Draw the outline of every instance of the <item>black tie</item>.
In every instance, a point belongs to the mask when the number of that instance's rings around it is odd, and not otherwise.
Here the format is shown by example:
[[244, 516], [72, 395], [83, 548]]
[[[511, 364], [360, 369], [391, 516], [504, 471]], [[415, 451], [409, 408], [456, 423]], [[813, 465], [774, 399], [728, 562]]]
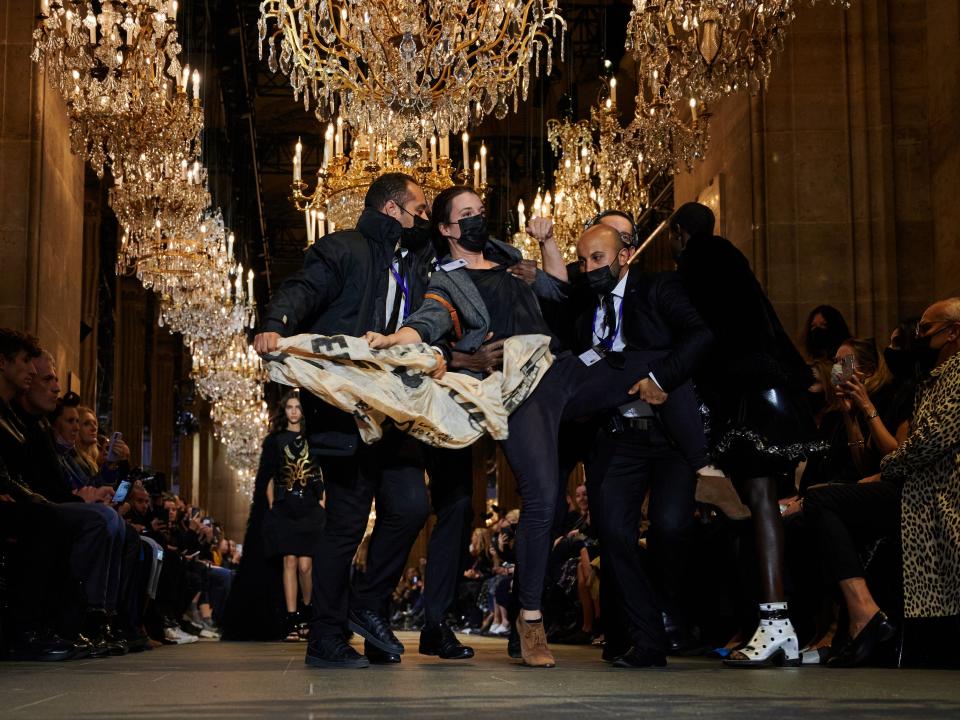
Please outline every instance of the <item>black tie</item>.
[[[403, 292], [402, 283], [395, 278], [396, 288], [392, 309], [386, 329], [386, 334], [390, 334], [396, 331], [398, 325], [400, 320], [400, 309], [403, 298]], [[393, 260], [396, 264], [397, 268], [397, 274], [402, 281], [403, 275], [403, 271], [402, 252], [400, 247], [398, 246], [395, 252]]]
[[616, 331], [617, 318], [614, 301], [614, 297], [612, 293], [608, 293], [603, 296], [602, 303], [604, 313], [605, 333], [603, 339], [605, 343], [609, 343], [608, 349], [612, 349]]

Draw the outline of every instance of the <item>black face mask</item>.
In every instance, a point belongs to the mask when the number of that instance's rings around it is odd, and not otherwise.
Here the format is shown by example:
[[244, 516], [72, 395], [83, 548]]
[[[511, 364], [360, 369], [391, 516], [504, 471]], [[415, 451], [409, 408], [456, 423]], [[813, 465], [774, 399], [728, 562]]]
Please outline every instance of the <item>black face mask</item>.
[[918, 370], [922, 373], [927, 374], [936, 367], [941, 348], [933, 348], [929, 345], [931, 340], [936, 334], [916, 338], [911, 348], [911, 354]]
[[410, 228], [403, 228], [401, 231], [401, 246], [406, 249], [415, 251], [426, 245], [429, 240], [430, 222], [417, 215], [413, 215], [414, 226]]
[[808, 350], [813, 358], [825, 358], [832, 357], [835, 353], [838, 346], [832, 347], [833, 343], [833, 339], [828, 328], [820, 327], [813, 327], [808, 331], [807, 342]]
[[582, 274], [591, 291], [599, 295], [605, 295], [614, 289], [620, 280], [620, 276], [621, 267], [617, 258], [610, 266], [601, 267]]
[[482, 252], [488, 243], [489, 237], [489, 231], [485, 215], [475, 215], [464, 218], [457, 222], [460, 228], [460, 237], [455, 239], [460, 246], [466, 251], [474, 253]]
[[898, 348], [888, 347], [884, 349], [884, 358], [888, 366], [895, 377], [902, 380], [911, 378], [914, 374], [916, 360], [912, 353], [904, 349]]

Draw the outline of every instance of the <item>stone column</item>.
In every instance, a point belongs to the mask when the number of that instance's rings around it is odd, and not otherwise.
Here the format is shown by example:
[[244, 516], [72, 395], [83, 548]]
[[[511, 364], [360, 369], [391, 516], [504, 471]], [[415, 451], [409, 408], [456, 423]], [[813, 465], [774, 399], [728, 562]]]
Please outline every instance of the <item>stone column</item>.
[[113, 430], [122, 432], [131, 451], [130, 463], [135, 466], [142, 462], [142, 446], [145, 417], [146, 381], [146, 334], [149, 330], [150, 320], [147, 314], [146, 292], [134, 278], [118, 278], [117, 286], [114, 361], [113, 402]]
[[101, 217], [103, 206], [103, 185], [92, 172], [87, 174], [84, 208], [81, 312], [80, 367], [80, 383], [84, 400], [88, 405], [93, 406], [97, 397], [98, 357], [98, 322], [99, 314]]
[[83, 213], [83, 160], [70, 153], [68, 122], [64, 102], [48, 84], [38, 66], [30, 60], [33, 28], [39, 5], [31, 0], [5, 0], [0, 6], [0, 228], [0, 255], [4, 260], [4, 282], [0, 284], [0, 325], [17, 328], [38, 335], [43, 345], [53, 353], [65, 385], [68, 372], [79, 372], [79, 348]]
[[163, 472], [169, 476], [172, 472], [174, 415], [175, 357], [179, 349], [180, 339], [154, 321], [153, 326], [153, 352], [151, 360], [151, 390], [150, 413], [151, 443], [151, 465], [155, 470]]

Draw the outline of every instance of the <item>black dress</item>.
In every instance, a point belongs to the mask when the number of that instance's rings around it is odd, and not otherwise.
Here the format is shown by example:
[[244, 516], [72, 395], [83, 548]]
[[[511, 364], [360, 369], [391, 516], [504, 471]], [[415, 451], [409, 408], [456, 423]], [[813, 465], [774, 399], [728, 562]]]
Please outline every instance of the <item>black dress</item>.
[[269, 516], [268, 544], [273, 554], [303, 556], [313, 556], [325, 522], [325, 512], [320, 503], [324, 498], [324, 486], [322, 473], [318, 464], [311, 458], [309, 448], [302, 434], [289, 431], [281, 431], [268, 437], [261, 460], [273, 480], [274, 496], [273, 506]]
[[825, 450], [828, 445], [817, 437], [816, 428], [807, 397], [807, 388], [814, 383], [811, 371], [789, 338], [744, 256], [732, 243], [721, 237], [702, 235], [690, 239], [678, 260], [678, 270], [692, 302], [715, 336], [715, 351], [694, 376], [697, 388], [710, 413], [711, 446], [715, 460], [726, 471], [736, 477], [782, 476], [791, 473], [798, 462]]

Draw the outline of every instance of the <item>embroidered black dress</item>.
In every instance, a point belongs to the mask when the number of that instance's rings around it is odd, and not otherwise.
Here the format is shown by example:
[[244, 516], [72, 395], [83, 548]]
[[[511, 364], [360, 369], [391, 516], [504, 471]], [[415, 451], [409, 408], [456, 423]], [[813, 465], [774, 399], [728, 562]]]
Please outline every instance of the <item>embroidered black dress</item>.
[[321, 504], [324, 499], [323, 475], [319, 466], [310, 456], [309, 448], [302, 434], [286, 431], [282, 431], [270, 436], [265, 444], [262, 464], [266, 463], [272, 478], [274, 500], [269, 520], [268, 544], [273, 554], [304, 556], [312, 556], [325, 523], [325, 512]]

